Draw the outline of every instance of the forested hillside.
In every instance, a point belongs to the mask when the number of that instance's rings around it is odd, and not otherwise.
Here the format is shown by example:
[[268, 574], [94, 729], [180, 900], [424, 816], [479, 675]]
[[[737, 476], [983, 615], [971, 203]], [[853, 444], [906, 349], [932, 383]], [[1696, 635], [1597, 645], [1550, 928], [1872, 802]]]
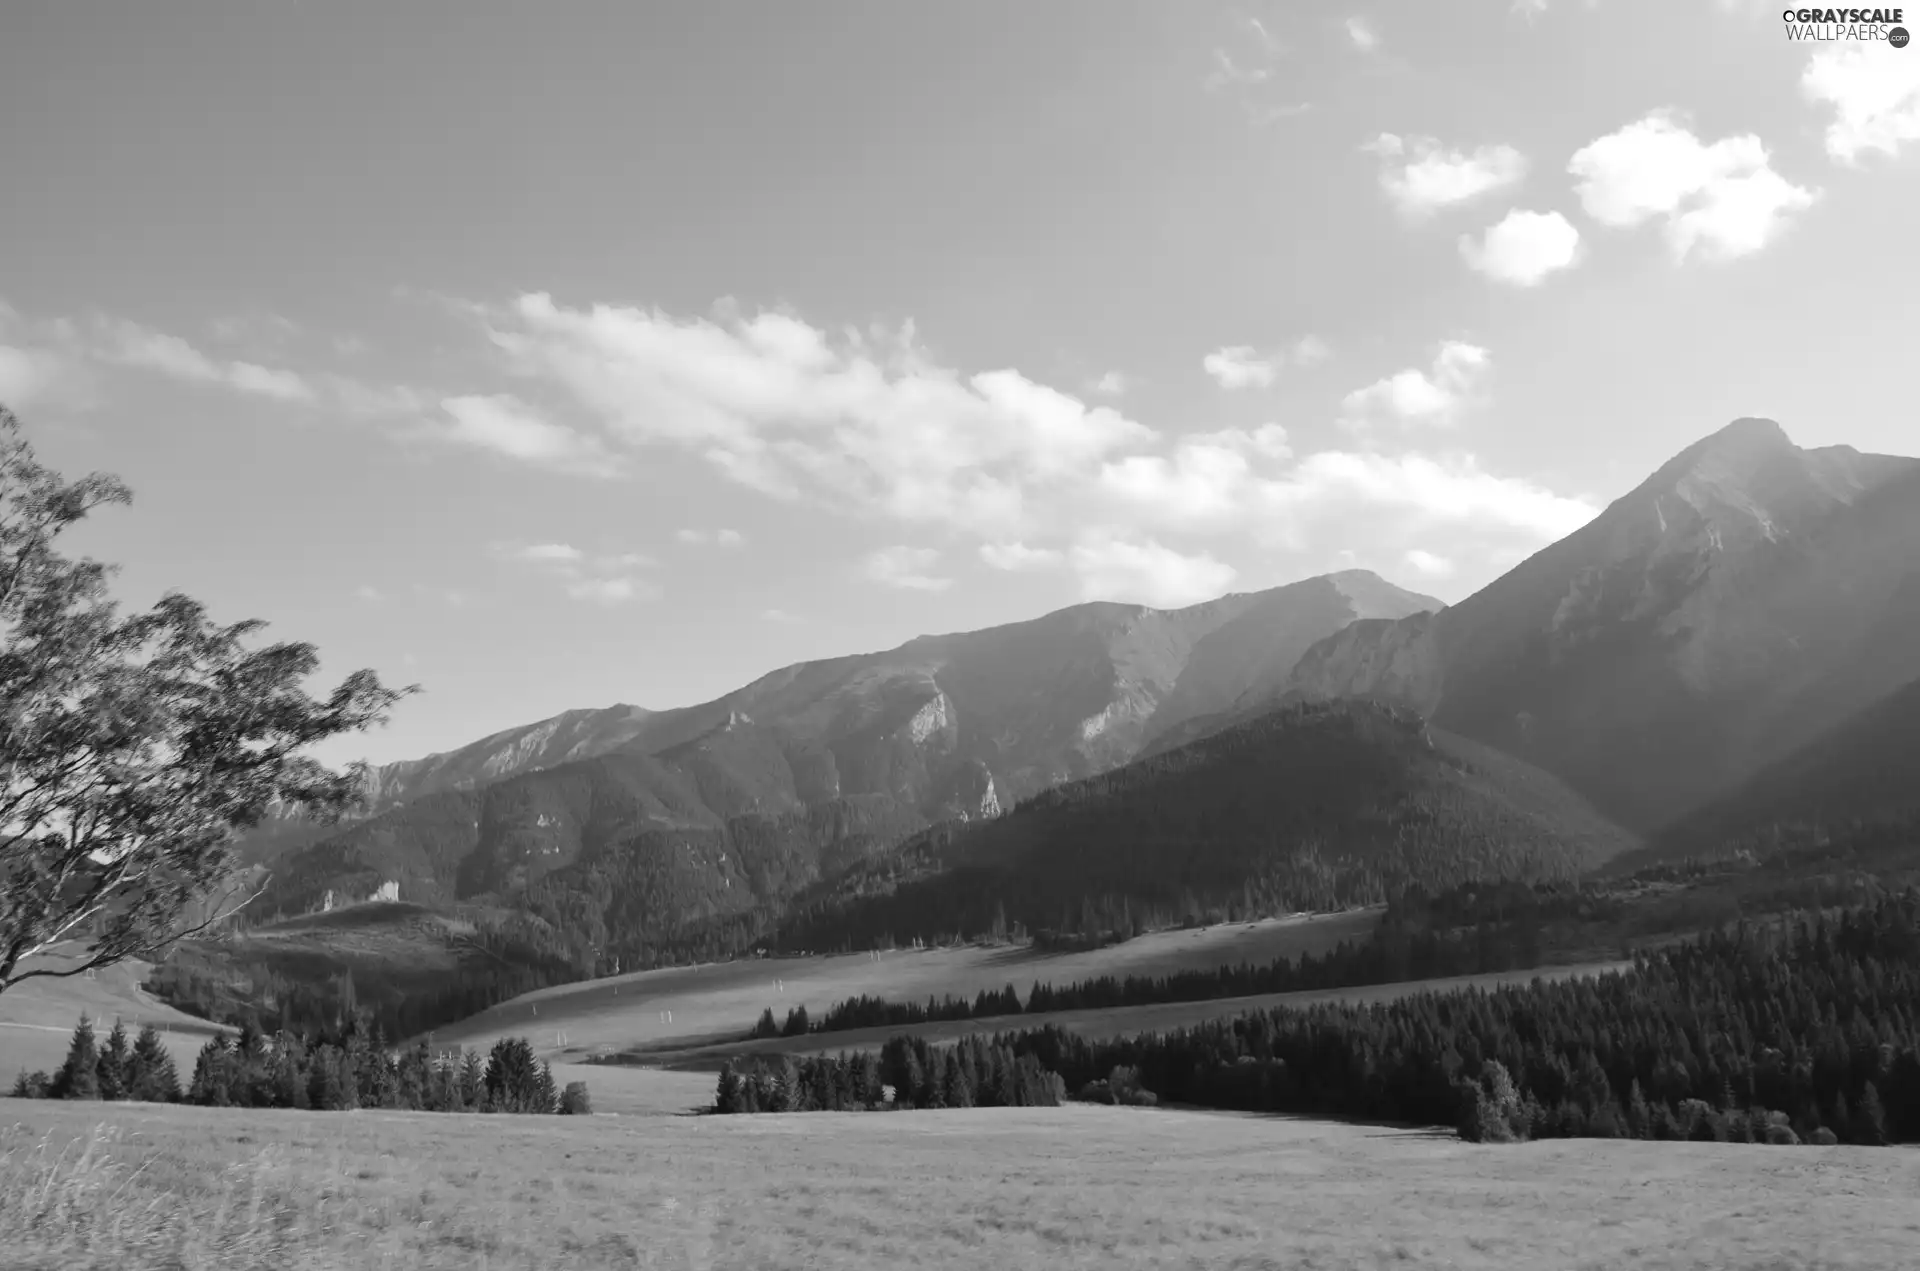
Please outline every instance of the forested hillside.
[[1041, 794], [993, 823], [936, 829], [851, 875], [830, 893], [811, 897], [780, 937], [787, 948], [826, 948], [1007, 931], [1125, 934], [1208, 914], [1227, 917], [1377, 903], [1405, 885], [1438, 891], [1471, 878], [1568, 879], [1635, 845], [1635, 838], [1607, 822], [1557, 781], [1510, 758], [1431, 729], [1407, 710], [1350, 701], [1291, 707], [1171, 752]]

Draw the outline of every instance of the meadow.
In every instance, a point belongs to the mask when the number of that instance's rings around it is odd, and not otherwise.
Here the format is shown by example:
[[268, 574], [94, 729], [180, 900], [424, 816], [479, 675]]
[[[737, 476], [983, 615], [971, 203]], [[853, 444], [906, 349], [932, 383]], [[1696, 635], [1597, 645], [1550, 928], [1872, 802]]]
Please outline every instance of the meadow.
[[1024, 995], [1035, 981], [1063, 983], [1105, 975], [1149, 975], [1324, 952], [1343, 941], [1363, 942], [1379, 923], [1382, 909], [1370, 909], [1151, 933], [1114, 946], [1082, 952], [1052, 953], [1016, 946], [973, 946], [821, 956], [750, 959], [642, 972], [556, 987], [522, 995], [434, 1033], [436, 1046], [482, 1046], [503, 1035], [526, 1035], [543, 1054], [584, 1057], [631, 1049], [669, 1054], [721, 1045], [743, 1038], [765, 1008], [781, 1019], [796, 1005], [817, 1016], [838, 1001], [866, 993], [901, 1000], [974, 994], [1012, 984]]
[[269, 1265], [294, 1271], [372, 1268], [743, 1268], [816, 1267], [1363, 1268], [1442, 1265], [1463, 1271], [1646, 1268], [1887, 1268], [1910, 1265], [1920, 1242], [1920, 1151], [1582, 1140], [1478, 1147], [1439, 1133], [1282, 1118], [1091, 1106], [909, 1113], [715, 1117], [676, 1116], [685, 1075], [634, 1071], [627, 1079], [659, 1091], [626, 1114], [556, 1119], [365, 1112], [325, 1114], [0, 1100], [0, 1264], [23, 1271], [166, 1267], [189, 1271]]
[[92, 977], [32, 978], [0, 994], [0, 1091], [10, 1088], [19, 1071], [52, 1071], [61, 1065], [80, 1013], [90, 1016], [102, 1041], [117, 1017], [125, 1022], [130, 1039], [147, 1022], [159, 1029], [183, 1080], [191, 1075], [196, 1056], [208, 1038], [221, 1029], [207, 1021], [182, 1012], [152, 998], [139, 987], [151, 969], [148, 963], [130, 961], [96, 971]]

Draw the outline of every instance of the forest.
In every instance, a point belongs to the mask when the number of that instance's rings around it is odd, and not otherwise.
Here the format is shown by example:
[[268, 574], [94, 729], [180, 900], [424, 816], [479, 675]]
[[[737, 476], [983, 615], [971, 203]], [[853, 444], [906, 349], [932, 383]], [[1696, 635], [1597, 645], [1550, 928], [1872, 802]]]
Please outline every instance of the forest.
[[[1485, 990], [1430, 992], [1380, 1005], [1329, 1004], [1254, 1012], [1169, 1032], [1095, 1041], [1056, 1027], [997, 1033], [982, 1044], [1034, 1062], [1075, 1091], [1131, 1070], [1141, 1090], [1174, 1104], [1259, 1112], [1281, 1112], [1455, 1127], [1469, 1140], [1589, 1137], [1874, 1144], [1920, 1142], [1920, 891], [1910, 890], [1871, 904], [1768, 924], [1742, 923], [1634, 958], [1632, 969], [1591, 978]], [[882, 1056], [918, 1047], [897, 1037]]]
[[946, 1047], [931, 1047], [922, 1038], [892, 1038], [878, 1054], [756, 1058], [726, 1064], [719, 1076], [713, 1111], [724, 1115], [765, 1112], [1058, 1106], [1066, 1096], [1060, 1077], [1046, 1070], [1035, 1056], [976, 1034]]
[[11, 1091], [13, 1097], [79, 1100], [179, 1102], [203, 1106], [339, 1111], [367, 1108], [414, 1111], [576, 1115], [591, 1113], [590, 1097], [584, 1082], [557, 1089], [548, 1063], [537, 1060], [526, 1038], [501, 1038], [486, 1056], [476, 1051], [434, 1053], [427, 1041], [399, 1051], [389, 1047], [382, 1029], [359, 1015], [342, 1028], [303, 1034], [284, 1031], [271, 1036], [248, 1024], [233, 1039], [218, 1033], [203, 1046], [190, 1079], [183, 1085], [170, 1054], [150, 1024], [129, 1045], [123, 1023], [117, 1021], [103, 1044], [84, 1014], [74, 1030], [66, 1059], [56, 1073], [21, 1073]]

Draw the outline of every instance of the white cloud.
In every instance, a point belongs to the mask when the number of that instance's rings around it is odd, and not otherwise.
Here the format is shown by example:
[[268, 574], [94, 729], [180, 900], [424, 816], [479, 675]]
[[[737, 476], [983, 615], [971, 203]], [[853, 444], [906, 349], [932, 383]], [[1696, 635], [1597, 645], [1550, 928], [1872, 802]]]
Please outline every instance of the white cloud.
[[316, 395], [304, 378], [295, 373], [241, 361], [219, 362], [179, 337], [156, 331], [122, 319], [106, 323], [106, 343], [99, 351], [105, 360], [158, 373], [185, 382], [219, 385], [243, 393], [289, 402], [312, 402]]
[[767, 608], [760, 611], [759, 616], [762, 620], [779, 624], [790, 625], [801, 623], [803, 619], [785, 610], [778, 608]]
[[1207, 553], [1183, 554], [1154, 540], [1130, 541], [1095, 536], [1074, 544], [1069, 554], [1069, 562], [1079, 578], [1082, 598], [1124, 601], [1165, 608], [1183, 606], [1215, 598], [1225, 591], [1238, 571]]
[[1347, 395], [1342, 404], [1347, 423], [1357, 426], [1382, 412], [1408, 423], [1446, 426], [1455, 422], [1459, 414], [1477, 398], [1491, 369], [1491, 358], [1486, 349], [1461, 341], [1443, 341], [1429, 370], [1408, 368]]
[[656, 583], [637, 577], [634, 572], [656, 563], [642, 553], [618, 552], [590, 555], [571, 544], [551, 542], [530, 544], [492, 544], [491, 552], [499, 559], [540, 569], [559, 579], [567, 596], [576, 600], [609, 605], [642, 599], [654, 599], [663, 593]]
[[1277, 376], [1277, 368], [1274, 362], [1258, 357], [1251, 346], [1230, 346], [1215, 351], [1203, 357], [1203, 367], [1223, 388], [1231, 390], [1252, 387], [1265, 387], [1273, 384]]
[[1756, 135], [1729, 136], [1709, 145], [1701, 142], [1671, 112], [1657, 111], [1576, 151], [1568, 165], [1587, 215], [1605, 226], [1628, 229], [1664, 217], [1667, 243], [1675, 261], [1683, 261], [1696, 250], [1709, 260], [1728, 260], [1755, 253], [1779, 236], [1792, 216], [1813, 204], [1819, 192], [1793, 185], [1771, 169], [1769, 153]]
[[1492, 279], [1520, 287], [1533, 287], [1552, 273], [1572, 267], [1580, 258], [1580, 237], [1577, 229], [1559, 212], [1542, 213], [1516, 209], [1485, 231], [1478, 243], [1469, 235], [1458, 240], [1462, 257], [1470, 267]]
[[1268, 387], [1276, 382], [1280, 369], [1286, 365], [1305, 367], [1315, 365], [1331, 357], [1332, 349], [1316, 335], [1307, 334], [1285, 349], [1263, 353], [1248, 345], [1221, 347], [1202, 359], [1202, 367], [1223, 389], [1234, 390], [1252, 387]]
[[1911, 47], [1896, 50], [1885, 41], [1868, 41], [1845, 46], [1821, 47], [1812, 56], [1801, 78], [1801, 90], [1811, 103], [1830, 105], [1834, 114], [1825, 134], [1826, 150], [1835, 160], [1852, 165], [1867, 151], [1893, 155], [1906, 143], [1920, 140], [1920, 51]]
[[716, 544], [722, 546], [738, 546], [744, 543], [744, 536], [738, 531], [728, 528], [723, 528], [712, 531], [690, 528], [683, 528], [675, 531], [674, 538], [683, 544], [696, 545]]
[[927, 572], [938, 562], [939, 553], [933, 549], [903, 546], [880, 549], [868, 555], [863, 562], [863, 572], [868, 579], [886, 586], [907, 590], [943, 591], [952, 585], [952, 578], [933, 575]]
[[1319, 364], [1331, 358], [1333, 351], [1325, 341], [1314, 335], [1308, 333], [1296, 341], [1289, 351], [1290, 359], [1294, 365], [1303, 367]]
[[1444, 578], [1452, 575], [1456, 568], [1451, 560], [1416, 547], [1406, 552], [1404, 558], [1407, 564], [1423, 575], [1432, 578]]
[[452, 423], [435, 427], [432, 432], [441, 439], [505, 457], [583, 475], [610, 476], [619, 468], [616, 462], [597, 439], [548, 420], [511, 394], [453, 396], [442, 400], [441, 408]]
[[1063, 553], [1056, 549], [1031, 547], [1021, 542], [983, 544], [978, 550], [982, 560], [993, 568], [1009, 572], [1026, 572], [1055, 568], [1064, 561]]
[[1372, 52], [1378, 48], [1381, 41], [1377, 29], [1365, 17], [1353, 16], [1346, 19], [1345, 30], [1349, 40], [1354, 47], [1363, 52]]
[[1470, 151], [1446, 148], [1432, 137], [1404, 137], [1385, 132], [1363, 148], [1383, 158], [1380, 185], [1403, 215], [1417, 220], [1446, 208], [1463, 204], [1519, 182], [1526, 173], [1526, 160], [1518, 150], [1505, 144], [1487, 144]]
[[1118, 371], [1108, 371], [1088, 386], [1090, 392], [1105, 396], [1122, 396], [1130, 386], [1130, 379]]
[[1213, 51], [1214, 68], [1204, 82], [1204, 86], [1209, 92], [1236, 86], [1250, 86], [1264, 82], [1271, 77], [1271, 70], [1259, 67], [1245, 67], [1238, 65], [1227, 51], [1215, 47]]
[[[1484, 561], [1491, 547], [1543, 545], [1546, 528], [1592, 512], [1585, 503], [1482, 471], [1472, 459], [1371, 453], [1371, 446], [1299, 456], [1280, 425], [1168, 434], [1035, 382], [1013, 369], [972, 375], [937, 365], [916, 342], [911, 328], [834, 336], [786, 314], [687, 320], [626, 306], [567, 309], [536, 295], [490, 315], [489, 330], [513, 371], [569, 397], [602, 427], [613, 453], [665, 447], [705, 460], [723, 477], [777, 498], [805, 502], [865, 521], [955, 534], [994, 569], [1075, 566], [1074, 543], [1157, 545], [1177, 557], [1225, 566], [1223, 542], [1256, 543], [1318, 557], [1344, 545], [1372, 560], [1395, 562], [1412, 546], [1458, 561]], [[1431, 366], [1400, 372], [1349, 396], [1349, 424], [1359, 436], [1371, 421], [1448, 424], [1482, 398], [1492, 362], [1483, 348], [1454, 340], [1437, 348]], [[929, 548], [894, 547], [863, 562], [869, 578], [906, 589], [937, 590], [952, 585]], [[1322, 341], [1304, 339], [1257, 357], [1280, 364], [1304, 364], [1326, 354]], [[1081, 566], [1135, 557], [1112, 547], [1077, 558]], [[687, 531], [712, 543], [713, 529]]]
[[606, 605], [615, 605], [639, 599], [655, 599], [661, 593], [656, 586], [627, 576], [587, 577], [573, 579], [567, 582], [565, 589], [569, 598]]
[[517, 370], [547, 379], [571, 395], [628, 445], [677, 447], [701, 457], [732, 480], [777, 497], [813, 499], [850, 511], [911, 522], [960, 526], [988, 535], [1019, 533], [1030, 516], [1029, 498], [1075, 478], [1110, 453], [1151, 443], [1152, 431], [1105, 406], [1093, 406], [1006, 369], [964, 376], [931, 363], [911, 332], [854, 334], [839, 342], [793, 317], [772, 312], [730, 321], [680, 320], [656, 311], [604, 305], [572, 310], [534, 294], [497, 317], [493, 336]]
[[369, 585], [362, 585], [357, 587], [354, 594], [357, 598], [370, 603], [377, 603], [384, 599], [383, 594], [377, 589]]
[[56, 396], [72, 371], [65, 358], [49, 350], [0, 344], [0, 405], [19, 410]]

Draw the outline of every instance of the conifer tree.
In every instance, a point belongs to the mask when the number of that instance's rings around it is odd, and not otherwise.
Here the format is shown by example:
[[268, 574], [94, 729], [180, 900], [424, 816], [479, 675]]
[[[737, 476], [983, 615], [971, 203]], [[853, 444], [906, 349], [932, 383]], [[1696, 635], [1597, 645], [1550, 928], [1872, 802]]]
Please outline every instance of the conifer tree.
[[142, 1027], [134, 1042], [126, 1079], [127, 1098], [153, 1102], [178, 1102], [181, 1094], [176, 1066], [159, 1033], [150, 1023]]
[[65, 1099], [99, 1099], [98, 1070], [99, 1054], [92, 1022], [83, 1013], [72, 1035], [67, 1056], [53, 1083], [53, 1097]]
[[120, 1100], [128, 1097], [127, 1091], [131, 1053], [123, 1020], [117, 1019], [101, 1052], [97, 1067], [100, 1097], [105, 1100]]

